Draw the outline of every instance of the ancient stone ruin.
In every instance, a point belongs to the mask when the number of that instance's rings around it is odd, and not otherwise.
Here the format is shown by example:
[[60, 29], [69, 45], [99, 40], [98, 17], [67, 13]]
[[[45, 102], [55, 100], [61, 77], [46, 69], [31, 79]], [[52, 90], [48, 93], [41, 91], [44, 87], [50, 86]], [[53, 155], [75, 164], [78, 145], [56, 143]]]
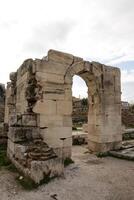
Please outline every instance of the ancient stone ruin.
[[120, 69], [108, 66], [95, 62], [84, 61], [82, 58], [76, 57], [70, 54], [59, 52], [54, 50], [50, 50], [47, 56], [42, 59], [29, 59], [25, 61], [16, 72], [10, 74], [10, 78], [11, 82], [7, 85], [6, 95], [5, 124], [9, 124], [8, 139], [8, 156], [17, 167], [25, 174], [31, 177], [38, 184], [44, 177], [60, 175], [63, 170], [63, 158], [71, 157], [72, 137], [72, 79], [74, 75], [77, 75], [84, 79], [88, 88], [88, 99], [89, 103], [88, 120], [88, 146], [91, 151], [104, 152], [120, 148], [122, 139], [121, 132], [121, 98], [120, 75]]

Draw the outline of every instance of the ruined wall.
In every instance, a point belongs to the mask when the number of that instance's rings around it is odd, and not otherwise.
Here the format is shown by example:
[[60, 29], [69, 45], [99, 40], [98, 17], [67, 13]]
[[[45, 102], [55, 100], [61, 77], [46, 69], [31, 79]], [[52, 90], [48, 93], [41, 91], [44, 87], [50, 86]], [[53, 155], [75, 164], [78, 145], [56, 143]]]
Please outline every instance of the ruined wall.
[[[11, 83], [8, 84], [6, 96], [5, 123], [6, 121], [9, 125], [8, 140], [8, 155], [13, 161], [18, 159], [19, 164], [28, 167], [27, 162], [32, 162], [23, 154], [27, 154], [29, 142], [33, 146], [38, 138], [43, 146], [44, 142], [49, 148], [51, 147], [59, 158], [64, 157], [71, 157], [72, 135], [72, 80], [74, 75], [77, 75], [84, 79], [87, 85], [88, 89], [89, 110], [88, 115], [88, 141], [89, 149], [96, 151], [106, 151], [119, 148], [121, 144], [121, 103], [120, 99], [121, 95], [120, 82], [120, 70], [117, 68], [111, 67], [98, 63], [85, 61], [81, 58], [76, 57], [72, 55], [52, 50], [50, 50], [47, 56], [42, 59], [38, 59], [34, 60], [30, 59], [26, 60], [20, 67], [17, 72], [10, 75]], [[16, 149], [16, 145], [18, 145], [18, 137], [22, 146]], [[19, 151], [20, 148], [20, 154], [19, 156], [15, 153]], [[26, 143], [22, 145], [22, 141]]]
[[7, 86], [6, 96], [5, 117], [5, 123], [8, 123], [9, 128], [8, 131], [8, 143], [7, 154], [8, 156], [19, 170], [23, 172], [27, 176], [33, 179], [36, 183], [40, 183], [43, 179], [59, 175], [62, 173], [63, 169], [61, 156], [59, 157], [56, 155], [52, 148], [48, 146], [41, 136], [40, 116], [37, 112], [33, 112], [33, 108], [40, 98], [40, 87], [37, 82], [35, 78], [35, 64], [33, 60], [29, 59], [24, 62], [17, 72], [10, 74], [10, 78], [11, 82]]

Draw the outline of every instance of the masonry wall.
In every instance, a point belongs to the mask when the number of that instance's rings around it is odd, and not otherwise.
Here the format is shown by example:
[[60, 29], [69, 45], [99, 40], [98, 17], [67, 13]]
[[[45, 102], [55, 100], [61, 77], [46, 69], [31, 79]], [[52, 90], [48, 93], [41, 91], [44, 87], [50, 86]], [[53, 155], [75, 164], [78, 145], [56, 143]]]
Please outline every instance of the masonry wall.
[[[39, 129], [40, 134], [43, 139], [49, 146], [53, 148], [56, 153], [59, 157], [71, 157], [72, 135], [72, 79], [74, 75], [78, 75], [84, 79], [88, 88], [89, 107], [88, 134], [89, 148], [94, 151], [106, 151], [112, 149], [119, 148], [121, 144], [121, 124], [120, 101], [121, 92], [120, 89], [120, 73], [119, 69], [103, 65], [99, 63], [85, 61], [81, 58], [76, 57], [72, 55], [52, 50], [50, 50], [46, 58], [33, 60], [29, 59], [25, 61], [15, 74], [11, 74], [11, 84], [7, 90], [9, 95], [6, 107], [5, 121], [11, 124], [15, 118], [11, 116], [15, 116], [19, 124], [19, 117], [28, 113], [33, 113], [38, 116], [36, 121], [36, 125]], [[33, 124], [32, 119], [29, 119], [29, 123]], [[64, 150], [62, 156], [62, 149]]]

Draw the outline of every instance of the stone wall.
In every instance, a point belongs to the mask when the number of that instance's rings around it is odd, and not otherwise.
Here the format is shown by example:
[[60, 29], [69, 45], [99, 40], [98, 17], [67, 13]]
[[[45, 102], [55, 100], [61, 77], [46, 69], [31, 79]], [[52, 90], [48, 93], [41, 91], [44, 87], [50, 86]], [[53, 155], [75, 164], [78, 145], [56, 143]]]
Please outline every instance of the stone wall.
[[[6, 95], [5, 122], [9, 124], [8, 141], [8, 155], [16, 165], [21, 166], [24, 172], [28, 170], [32, 174], [31, 176], [33, 179], [32, 169], [33, 163], [36, 159], [36, 164], [42, 174], [48, 172], [42, 171], [46, 168], [41, 168], [38, 161], [47, 161], [47, 151], [51, 151], [50, 156], [48, 153], [48, 159], [54, 156], [61, 160], [63, 158], [71, 157], [72, 137], [72, 79], [74, 75], [78, 75], [84, 79], [87, 85], [88, 89], [89, 110], [88, 115], [88, 145], [90, 150], [97, 151], [106, 151], [119, 148], [121, 144], [121, 103], [120, 99], [121, 95], [120, 82], [120, 70], [117, 68], [111, 67], [98, 63], [85, 61], [81, 58], [76, 57], [70, 54], [59, 52], [54, 50], [50, 50], [47, 56], [42, 59], [29, 59], [25, 61], [15, 73], [11, 73], [10, 77], [11, 83], [8, 84]], [[57, 174], [61, 173], [62, 165], [59, 165], [56, 169]], [[53, 170], [50, 164], [49, 168], [53, 175]], [[38, 147], [40, 144], [42, 148], [41, 148], [40, 152]], [[57, 162], [55, 159], [54, 163], [57, 167]], [[44, 154], [42, 155], [41, 150], [43, 149]]]
[[8, 143], [7, 154], [10, 159], [16, 166], [16, 167], [26, 175], [33, 179], [36, 183], [40, 183], [43, 179], [61, 175], [63, 170], [62, 156], [58, 157], [54, 151], [43, 139], [41, 135], [41, 131], [44, 127], [40, 127], [40, 116], [38, 112], [34, 112], [33, 109], [36, 104], [40, 98], [40, 87], [35, 78], [35, 74], [34, 69], [35, 66], [33, 61], [30, 59], [23, 63], [21, 67], [19, 68], [17, 72], [10, 74], [10, 78], [11, 82], [7, 86], [6, 95], [5, 118], [5, 123], [7, 123], [9, 127], [8, 132]]

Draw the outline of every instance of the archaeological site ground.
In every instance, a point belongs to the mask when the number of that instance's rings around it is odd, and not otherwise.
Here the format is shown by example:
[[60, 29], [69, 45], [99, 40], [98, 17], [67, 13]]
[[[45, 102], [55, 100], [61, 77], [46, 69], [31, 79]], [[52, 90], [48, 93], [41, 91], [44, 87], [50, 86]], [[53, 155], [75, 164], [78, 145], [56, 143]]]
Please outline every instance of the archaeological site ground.
[[[48, 199], [66, 199], [70, 200], [79, 199], [88, 199], [88, 195], [91, 194], [91, 199], [125, 199], [131, 200], [133, 197], [132, 186], [134, 186], [131, 175], [126, 170], [134, 171], [133, 164], [134, 156], [133, 151], [134, 147], [133, 136], [133, 130], [123, 131], [122, 120], [126, 121], [127, 111], [123, 111], [126, 118], [122, 117], [121, 92], [121, 76], [119, 68], [109, 66], [96, 62], [92, 62], [86, 61], [79, 57], [76, 57], [70, 54], [61, 52], [54, 50], [49, 50], [47, 56], [42, 59], [28, 59], [23, 62], [16, 72], [10, 73], [10, 82], [8, 82], [6, 88], [2, 83], [0, 86], [0, 145], [6, 147], [7, 157], [19, 173], [21, 173], [20, 179], [27, 177], [37, 185], [55, 178], [55, 179], [46, 186], [46, 192], [41, 185], [39, 189], [40, 193], [29, 193], [27, 197], [25, 191], [23, 197], [21, 189], [17, 185], [17, 192], [4, 194], [0, 191], [5, 199], [17, 199], [23, 200], [30, 199], [43, 199], [43, 195]], [[87, 118], [87, 124], [83, 124], [83, 132], [79, 134], [75, 129], [74, 136], [72, 132], [73, 126], [72, 120], [73, 110], [73, 102], [72, 91], [73, 77], [76, 75], [81, 77], [85, 82], [88, 89]], [[0, 171], [0, 183], [4, 180], [13, 179], [14, 175], [6, 172], [6, 169], [3, 169], [4, 176]], [[79, 138], [82, 142], [82, 146], [71, 146]], [[126, 186], [127, 182], [127, 177], [130, 177], [131, 186]], [[120, 160], [113, 157], [131, 160], [132, 161]], [[11, 189], [11, 181], [9, 181], [9, 187]], [[58, 197], [58, 192], [61, 188], [59, 195], [62, 197]], [[5, 183], [2, 187], [8, 187]], [[126, 134], [131, 138], [126, 138]], [[73, 163], [66, 168], [69, 163]], [[67, 189], [68, 194], [64, 193]], [[76, 189], [79, 190], [77, 195]], [[71, 191], [75, 190], [76, 194]], [[121, 193], [117, 192], [121, 189]], [[102, 195], [101, 190], [104, 192]], [[13, 182], [13, 185], [17, 184]]]

